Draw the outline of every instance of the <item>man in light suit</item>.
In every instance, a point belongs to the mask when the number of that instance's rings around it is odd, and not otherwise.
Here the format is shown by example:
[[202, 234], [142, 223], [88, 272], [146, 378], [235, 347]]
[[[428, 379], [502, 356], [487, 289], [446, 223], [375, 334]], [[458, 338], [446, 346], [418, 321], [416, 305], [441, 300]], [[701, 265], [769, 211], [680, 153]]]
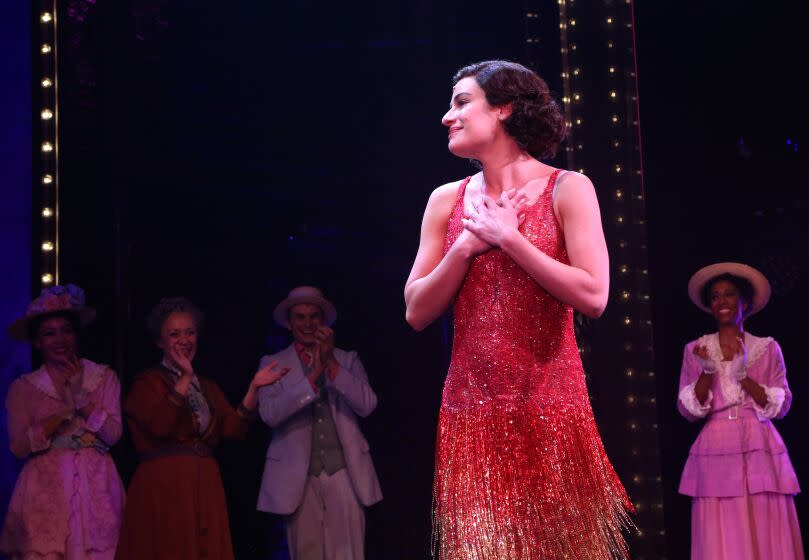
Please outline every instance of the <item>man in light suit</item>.
[[259, 411], [263, 421], [274, 430], [267, 454], [257, 509], [284, 515], [291, 560], [362, 560], [364, 556], [364, 508], [381, 500], [382, 494], [366, 441], [359, 428], [357, 417], [366, 417], [376, 408], [377, 399], [357, 354], [334, 347], [334, 332], [330, 327], [336, 319], [336, 309], [317, 288], [302, 286], [294, 289], [274, 310], [274, 320], [291, 331], [294, 343], [277, 354], [261, 358], [261, 366], [274, 361], [290, 371], [278, 382], [259, 390]]

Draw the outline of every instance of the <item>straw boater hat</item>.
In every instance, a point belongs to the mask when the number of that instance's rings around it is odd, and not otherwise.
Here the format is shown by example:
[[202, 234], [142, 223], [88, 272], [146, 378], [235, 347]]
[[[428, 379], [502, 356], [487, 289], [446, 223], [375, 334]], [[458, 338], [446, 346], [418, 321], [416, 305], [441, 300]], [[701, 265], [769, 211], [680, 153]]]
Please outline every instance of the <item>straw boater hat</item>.
[[72, 284], [67, 285], [44, 288], [39, 296], [30, 303], [24, 315], [11, 324], [8, 330], [8, 335], [17, 340], [24, 341], [29, 340], [28, 331], [31, 322], [44, 316], [60, 313], [71, 313], [77, 317], [80, 325], [84, 326], [95, 320], [96, 312], [93, 308], [85, 306], [85, 297], [82, 289]]
[[317, 305], [322, 310], [324, 318], [324, 322], [327, 326], [331, 326], [337, 318], [337, 314], [335, 306], [325, 298], [320, 290], [314, 287], [308, 286], [300, 286], [292, 289], [286, 299], [282, 300], [276, 307], [273, 314], [275, 322], [281, 326], [286, 328], [289, 326], [288, 317], [289, 310], [295, 305], [307, 303]]
[[699, 308], [711, 314], [710, 309], [704, 305], [701, 299], [701, 295], [704, 285], [714, 278], [722, 274], [729, 274], [746, 279], [753, 285], [753, 298], [750, 307], [744, 316], [748, 317], [756, 313], [765, 307], [770, 299], [771, 291], [770, 283], [762, 273], [754, 268], [744, 264], [731, 262], [711, 264], [699, 270], [690, 278], [688, 285], [688, 294], [693, 303]]

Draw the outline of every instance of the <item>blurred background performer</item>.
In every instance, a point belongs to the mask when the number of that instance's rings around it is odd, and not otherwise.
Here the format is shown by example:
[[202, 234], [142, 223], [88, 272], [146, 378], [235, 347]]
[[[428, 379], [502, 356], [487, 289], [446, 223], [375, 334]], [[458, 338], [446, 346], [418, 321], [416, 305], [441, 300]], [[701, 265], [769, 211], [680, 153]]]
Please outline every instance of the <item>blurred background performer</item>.
[[685, 345], [681, 374], [678, 407], [683, 416], [691, 421], [708, 418], [691, 449], [682, 475], [679, 492], [692, 497], [692, 560], [761, 560], [768, 559], [801, 560], [805, 557], [793, 497], [800, 489], [784, 443], [771, 421], [786, 416], [793, 398], [786, 380], [786, 370], [780, 346], [773, 338], [753, 336], [745, 331], [744, 320], [764, 308], [770, 297], [770, 283], [758, 270], [740, 263], [718, 263], [703, 268], [693, 275], [688, 284], [689, 296], [697, 307], [713, 315], [718, 330]]
[[477, 160], [483, 171], [468, 178], [441, 186], [432, 193], [425, 211], [419, 248], [405, 291], [407, 321], [419, 331], [439, 317], [454, 300], [454, 342], [440, 413], [435, 476], [435, 552], [441, 560], [551, 560], [555, 559], [596, 560], [628, 557], [622, 532], [631, 504], [606, 455], [591, 410], [573, 327], [573, 309], [597, 318], [606, 307], [609, 281], [608, 258], [594, 187], [584, 175], [555, 169], [538, 161], [553, 156], [565, 133], [565, 121], [544, 80], [521, 65], [502, 61], [487, 61], [464, 67], [455, 74], [450, 107], [442, 121], [449, 130], [449, 150], [456, 156]]
[[273, 315], [276, 323], [290, 331], [294, 343], [274, 355], [261, 357], [261, 365], [276, 362], [290, 372], [282, 381], [259, 392], [259, 411], [264, 422], [274, 430], [267, 454], [257, 506], [259, 510], [283, 515], [290, 556], [294, 560], [363, 560], [365, 556], [365, 508], [380, 501], [382, 493], [370, 453], [369, 445], [360, 428], [359, 419], [369, 416], [377, 407], [377, 399], [358, 354], [335, 347], [335, 334], [332, 326], [338, 316], [335, 306], [314, 286], [298, 286], [275, 307]]
[[116, 558], [126, 560], [196, 560], [201, 558], [232, 560], [233, 554], [225, 493], [213, 449], [224, 439], [243, 439], [255, 415], [258, 388], [276, 382], [283, 374], [272, 362], [255, 373], [241, 402], [235, 411], [214, 380], [196, 375], [193, 364], [203, 315], [196, 306], [185, 298], [163, 298], [151, 311], [148, 322], [152, 336], [163, 354], [161, 363], [138, 374], [126, 399], [124, 409], [140, 461], [129, 488]]
[[75, 285], [47, 287], [29, 306], [25, 315], [11, 326], [8, 333], [15, 339], [29, 341], [39, 353], [43, 363], [40, 368], [19, 378], [11, 385], [6, 403], [11, 451], [18, 457], [26, 460], [13, 492], [0, 541], [0, 550], [13, 559], [109, 560], [114, 557], [124, 500], [124, 489], [108, 450], [121, 436], [120, 384], [115, 372], [108, 367], [80, 357], [78, 343], [79, 329], [95, 319], [95, 310], [85, 306], [84, 292]]

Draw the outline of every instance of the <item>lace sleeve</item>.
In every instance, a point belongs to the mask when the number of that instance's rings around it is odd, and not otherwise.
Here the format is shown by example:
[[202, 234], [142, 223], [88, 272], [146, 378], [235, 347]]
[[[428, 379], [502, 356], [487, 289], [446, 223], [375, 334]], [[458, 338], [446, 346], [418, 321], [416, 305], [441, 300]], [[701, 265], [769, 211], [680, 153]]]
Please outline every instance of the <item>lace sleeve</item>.
[[704, 404], [701, 404], [697, 398], [695, 392], [695, 388], [696, 382], [683, 386], [678, 396], [680, 402], [687, 412], [697, 418], [704, 418], [710, 411], [713, 398], [713, 393], [709, 390], [707, 399]]
[[765, 406], [761, 407], [753, 400], [753, 406], [760, 421], [777, 417], [781, 410], [784, 403], [786, 394], [784, 389], [779, 387], [771, 387], [762, 385], [767, 397], [767, 402]]

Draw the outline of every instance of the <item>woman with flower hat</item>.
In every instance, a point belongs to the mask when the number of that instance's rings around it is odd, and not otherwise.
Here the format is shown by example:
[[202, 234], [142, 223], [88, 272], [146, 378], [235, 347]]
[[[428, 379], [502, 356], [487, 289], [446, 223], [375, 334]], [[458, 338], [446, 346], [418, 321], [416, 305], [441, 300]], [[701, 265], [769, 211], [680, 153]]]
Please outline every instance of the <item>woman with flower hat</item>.
[[80, 329], [94, 319], [96, 311], [84, 305], [84, 292], [74, 285], [48, 287], [29, 306], [25, 314], [10, 327], [9, 333], [13, 338], [30, 342], [40, 352], [42, 367], [12, 382], [7, 398], [8, 426], [11, 451], [25, 463], [15, 486], [0, 539], [0, 550], [13, 559], [113, 559], [124, 501], [124, 489], [108, 450], [121, 436], [120, 386], [116, 374], [110, 368], [79, 357], [78, 336]]
[[679, 492], [692, 497], [692, 560], [757, 560], [771, 559], [800, 560], [804, 558], [801, 536], [793, 497], [800, 489], [784, 443], [770, 420], [783, 418], [790, 408], [792, 397], [786, 378], [786, 370], [780, 347], [773, 338], [754, 336], [745, 331], [744, 321], [766, 305], [770, 296], [770, 285], [765, 276], [752, 267], [737, 263], [718, 263], [703, 268], [693, 275], [688, 284], [689, 295], [695, 306], [713, 315], [718, 331], [686, 344], [681, 372], [678, 409], [690, 421], [708, 419], [691, 449], [682, 475]]

